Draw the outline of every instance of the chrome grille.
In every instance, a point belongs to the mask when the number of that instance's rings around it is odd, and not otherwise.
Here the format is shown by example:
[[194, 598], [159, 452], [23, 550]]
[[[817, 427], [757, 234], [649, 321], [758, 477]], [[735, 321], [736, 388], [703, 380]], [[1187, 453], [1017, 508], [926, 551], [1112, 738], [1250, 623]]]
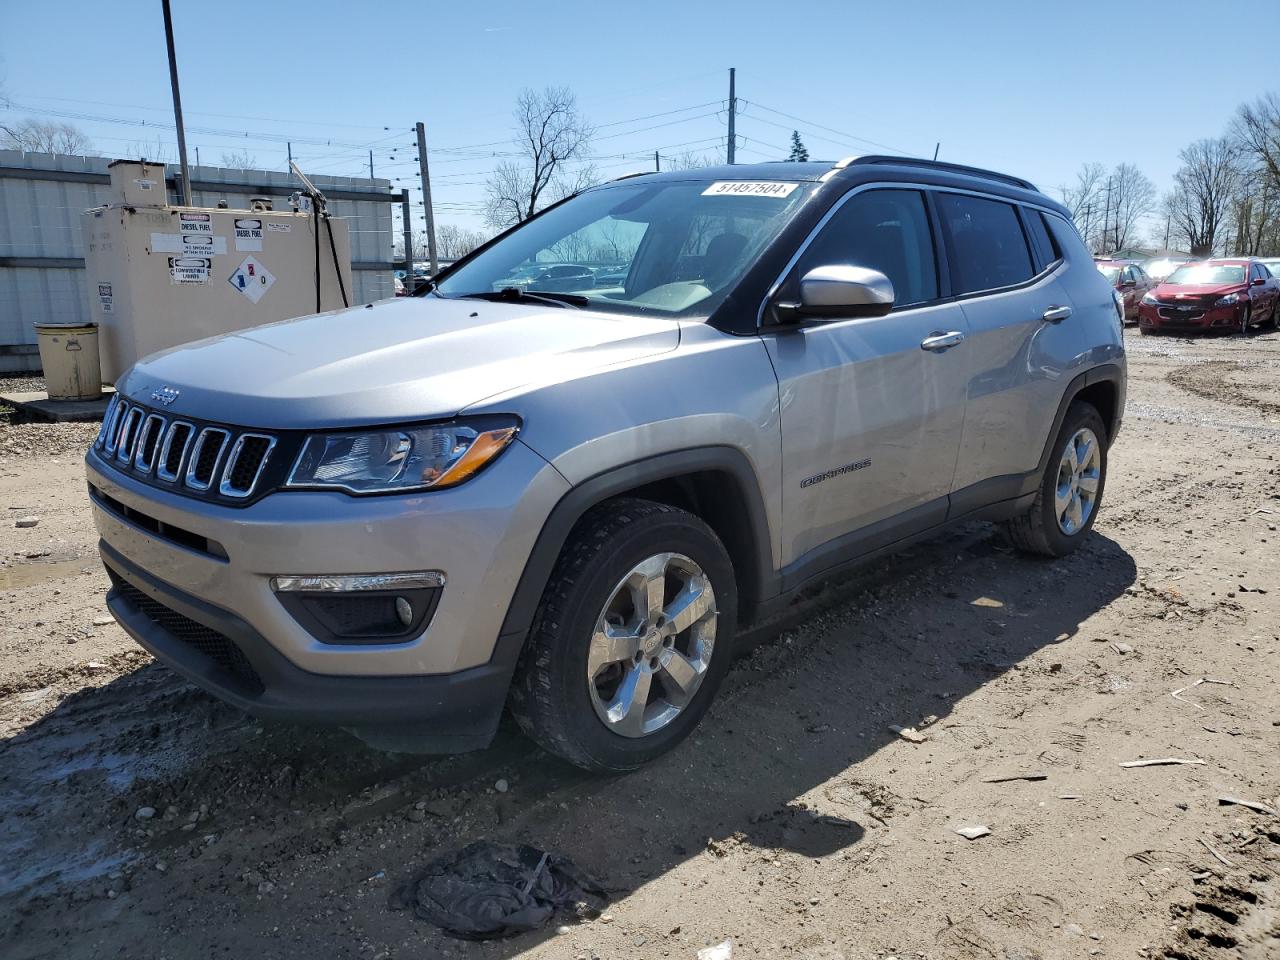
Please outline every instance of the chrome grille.
[[163, 435], [167, 419], [158, 414], [149, 414], [142, 422], [135, 445], [133, 464], [136, 469], [143, 473], [150, 473], [154, 466], [156, 452]]
[[180, 469], [195, 432], [192, 424], [181, 421], [175, 421], [169, 427], [163, 441], [155, 468], [156, 476], [161, 480], [171, 483], [178, 481]]
[[261, 434], [244, 433], [237, 438], [227, 459], [219, 488], [221, 495], [239, 498], [247, 497], [251, 494], [275, 444], [275, 438]]
[[228, 439], [229, 431], [219, 428], [207, 427], [200, 432], [191, 454], [185, 477], [186, 485], [200, 491], [208, 490], [211, 485]]
[[296, 437], [285, 438], [290, 449], [273, 457], [281, 438], [275, 435], [231, 427], [170, 418], [167, 414], [133, 403], [116, 394], [109, 403], [94, 445], [105, 462], [154, 486], [203, 499], [219, 499], [226, 503], [245, 504], [269, 483], [273, 488], [282, 482], [287, 459], [295, 452]]

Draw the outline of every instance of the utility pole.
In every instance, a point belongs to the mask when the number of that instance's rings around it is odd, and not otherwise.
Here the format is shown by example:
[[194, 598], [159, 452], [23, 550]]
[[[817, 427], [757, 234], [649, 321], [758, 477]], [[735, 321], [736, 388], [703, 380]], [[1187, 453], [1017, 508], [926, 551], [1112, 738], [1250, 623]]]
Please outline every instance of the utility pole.
[[405, 253], [405, 267], [406, 271], [405, 284], [406, 290], [411, 293], [416, 285], [413, 269], [410, 191], [406, 188], [402, 188], [401, 193], [402, 227], [403, 240]]
[[182, 181], [182, 201], [184, 206], [192, 206], [190, 178], [176, 60], [170, 4], [170, 0], [162, 0], [162, 5], [173, 102]]
[[654, 155], [654, 168], [655, 172], [660, 172], [660, 161], [659, 152], [655, 150]]
[[728, 130], [727, 147], [727, 163], [731, 165], [735, 164], [735, 127], [736, 109], [735, 68], [730, 67], [729, 72]]
[[289, 168], [292, 169], [293, 161], [291, 145], [291, 142], [287, 142], [287, 153]]
[[197, 164], [196, 162], [197, 169], [201, 164], [199, 149], [198, 145], [195, 149]]
[[438, 269], [436, 238], [428, 165], [428, 160], [424, 124], [420, 121], [416, 125], [417, 141], [426, 225], [430, 276], [434, 278]]
[[933, 156], [933, 160], [937, 161], [938, 156], [940, 148], [940, 141], [936, 142], [935, 149]]
[[1164, 250], [1168, 252], [1171, 235], [1171, 215], [1167, 215], [1166, 222], [1166, 228], [1164, 238]]
[[373, 152], [371, 148], [369, 151], [369, 162], [370, 180], [374, 179], [374, 169]]

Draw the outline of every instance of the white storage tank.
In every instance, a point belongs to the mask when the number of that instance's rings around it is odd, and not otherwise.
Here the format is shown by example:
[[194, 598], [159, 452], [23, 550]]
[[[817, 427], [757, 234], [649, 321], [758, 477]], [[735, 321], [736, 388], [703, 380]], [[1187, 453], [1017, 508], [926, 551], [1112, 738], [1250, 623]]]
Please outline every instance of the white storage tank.
[[139, 358], [160, 350], [216, 335], [344, 306], [352, 300], [349, 234], [345, 221], [291, 210], [270, 209], [271, 201], [254, 201], [252, 210], [170, 206], [166, 201], [163, 165], [118, 160], [109, 165], [113, 202], [83, 213], [86, 271], [92, 319], [98, 323], [102, 376], [111, 383]]

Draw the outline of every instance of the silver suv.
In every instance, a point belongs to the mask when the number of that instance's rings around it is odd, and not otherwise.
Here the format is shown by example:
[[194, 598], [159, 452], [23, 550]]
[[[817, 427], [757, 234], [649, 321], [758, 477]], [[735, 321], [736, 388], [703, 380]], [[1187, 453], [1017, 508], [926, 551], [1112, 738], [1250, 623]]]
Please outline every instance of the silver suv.
[[[1024, 552], [1058, 557], [1078, 547], [1096, 518], [1126, 393], [1120, 305], [1060, 205], [1014, 176], [903, 158], [865, 157], [833, 164], [785, 163], [636, 176], [594, 188], [552, 207], [461, 260], [418, 296], [275, 324], [171, 350], [143, 360], [126, 374], [86, 465], [113, 615], [142, 646], [198, 685], [259, 716], [337, 724], [384, 748], [455, 752], [488, 744], [505, 705], [535, 742], [582, 768], [629, 770], [672, 748], [701, 720], [731, 662], [737, 629], [783, 607], [812, 583], [962, 520], [1000, 520]], [[548, 270], [536, 286], [511, 282], [545, 263], [578, 265], [558, 287]]]

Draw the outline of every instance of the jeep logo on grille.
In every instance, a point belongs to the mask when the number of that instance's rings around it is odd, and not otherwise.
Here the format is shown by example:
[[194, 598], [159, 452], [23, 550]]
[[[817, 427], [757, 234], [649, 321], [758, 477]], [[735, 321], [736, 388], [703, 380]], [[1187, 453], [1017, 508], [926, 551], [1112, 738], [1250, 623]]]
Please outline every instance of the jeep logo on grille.
[[167, 407], [177, 400], [180, 394], [180, 390], [166, 385], [152, 392], [151, 399], [158, 402]]

